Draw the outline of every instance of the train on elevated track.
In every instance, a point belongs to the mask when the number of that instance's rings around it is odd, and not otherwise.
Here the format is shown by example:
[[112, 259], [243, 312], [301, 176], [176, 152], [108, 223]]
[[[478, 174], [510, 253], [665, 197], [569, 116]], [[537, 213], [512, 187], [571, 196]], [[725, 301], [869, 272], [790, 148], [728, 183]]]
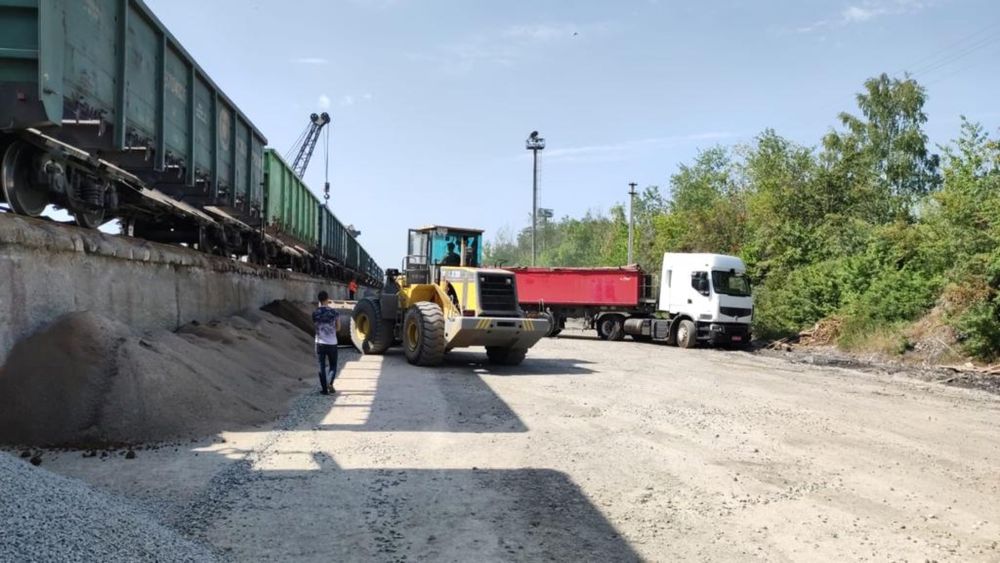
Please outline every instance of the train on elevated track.
[[182, 244], [214, 254], [376, 287], [383, 283], [383, 272], [345, 225], [313, 194], [294, 171], [273, 149], [268, 149], [265, 137], [206, 73], [141, 0], [0, 0], [0, 198], [14, 213], [38, 217], [51, 205], [67, 210], [81, 227], [96, 228], [113, 219], [119, 220], [124, 234], [158, 242]]

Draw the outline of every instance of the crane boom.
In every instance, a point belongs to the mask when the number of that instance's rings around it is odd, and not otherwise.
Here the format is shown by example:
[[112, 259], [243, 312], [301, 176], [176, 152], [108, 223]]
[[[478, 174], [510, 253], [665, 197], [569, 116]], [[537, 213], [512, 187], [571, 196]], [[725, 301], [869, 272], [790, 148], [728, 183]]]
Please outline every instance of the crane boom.
[[321, 114], [312, 113], [310, 117], [310, 121], [306, 131], [300, 139], [301, 145], [297, 145], [298, 151], [293, 163], [292, 164], [292, 169], [299, 178], [303, 177], [310, 161], [314, 150], [320, 136], [320, 133], [325, 126], [330, 123], [331, 119], [328, 113], [324, 112]]

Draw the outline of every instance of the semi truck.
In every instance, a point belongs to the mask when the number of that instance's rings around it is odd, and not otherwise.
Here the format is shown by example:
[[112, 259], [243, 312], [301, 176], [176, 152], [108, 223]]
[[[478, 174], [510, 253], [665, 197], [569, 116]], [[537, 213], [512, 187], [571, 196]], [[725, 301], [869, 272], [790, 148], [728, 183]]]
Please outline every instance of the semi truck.
[[559, 335], [569, 318], [582, 318], [603, 340], [621, 340], [627, 335], [637, 341], [656, 341], [688, 348], [701, 344], [747, 347], [750, 343], [753, 300], [745, 265], [740, 258], [727, 255], [699, 253], [665, 253], [659, 278], [636, 266], [581, 268], [547, 267], [521, 267], [507, 268], [515, 273], [521, 307], [528, 314], [546, 319], [551, 327], [549, 336]]

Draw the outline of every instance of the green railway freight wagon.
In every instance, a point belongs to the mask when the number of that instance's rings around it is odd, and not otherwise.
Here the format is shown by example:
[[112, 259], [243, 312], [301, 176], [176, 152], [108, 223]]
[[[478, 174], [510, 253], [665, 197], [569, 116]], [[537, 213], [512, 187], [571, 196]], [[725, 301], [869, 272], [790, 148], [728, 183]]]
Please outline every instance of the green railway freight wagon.
[[356, 278], [359, 283], [372, 286], [380, 286], [383, 280], [382, 271], [332, 211], [318, 199], [277, 152], [270, 148], [265, 150], [264, 158], [265, 196], [265, 232], [312, 254], [314, 263], [311, 269], [315, 272], [340, 278]]
[[[31, 129], [102, 159], [138, 177], [143, 183], [197, 208], [214, 207], [251, 226], [259, 224], [263, 201], [262, 185], [263, 155], [266, 138], [204, 71], [141, 0], [0, 0], [0, 137], [0, 147], [12, 167], [54, 154], [52, 143], [40, 144], [27, 134]], [[46, 184], [26, 180], [5, 185], [5, 199], [21, 214], [38, 215], [49, 202], [71, 210], [81, 224], [92, 227], [104, 221], [104, 210], [112, 211], [117, 203], [114, 184], [98, 170], [86, 170], [69, 162], [63, 180]], [[184, 225], [164, 224], [160, 230], [178, 236]]]
[[319, 215], [320, 203], [305, 184], [275, 150], [266, 148], [264, 159], [264, 171], [266, 191], [266, 214], [265, 231], [286, 241], [312, 252], [319, 238]]

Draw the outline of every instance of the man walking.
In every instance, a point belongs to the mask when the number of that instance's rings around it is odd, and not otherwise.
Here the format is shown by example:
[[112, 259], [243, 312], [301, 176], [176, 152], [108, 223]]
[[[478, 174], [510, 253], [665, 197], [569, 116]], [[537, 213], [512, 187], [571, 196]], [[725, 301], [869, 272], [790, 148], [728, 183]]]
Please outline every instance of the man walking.
[[[340, 324], [339, 316], [336, 310], [332, 308], [332, 304], [326, 291], [320, 291], [318, 295], [319, 305], [312, 315], [315, 328], [315, 343], [319, 366], [319, 376], [321, 387], [321, 393], [325, 395], [336, 391], [333, 385], [337, 372], [338, 341], [337, 334]], [[327, 362], [329, 362], [329, 387], [327, 380]]]

